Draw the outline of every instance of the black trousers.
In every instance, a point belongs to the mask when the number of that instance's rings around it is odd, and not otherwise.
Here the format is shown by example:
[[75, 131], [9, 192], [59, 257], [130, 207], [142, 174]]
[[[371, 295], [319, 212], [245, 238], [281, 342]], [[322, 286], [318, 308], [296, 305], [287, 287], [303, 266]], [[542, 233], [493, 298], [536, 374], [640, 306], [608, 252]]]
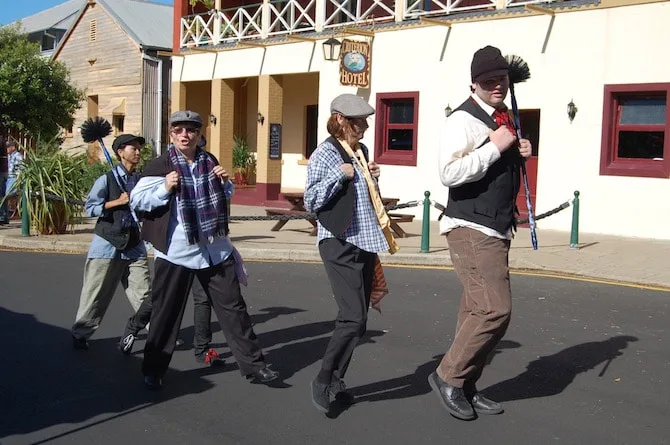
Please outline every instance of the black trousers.
[[[199, 356], [206, 353], [212, 340], [211, 319], [212, 306], [199, 280], [194, 280], [192, 286], [192, 293], [194, 304], [194, 355]], [[131, 334], [136, 335], [149, 324], [152, 310], [151, 298], [147, 298], [142, 303], [135, 314], [128, 319], [122, 339]]]
[[206, 353], [212, 340], [211, 319], [211, 303], [199, 280], [194, 280], [191, 291], [194, 305], [194, 355], [199, 356]]
[[129, 318], [125, 328], [123, 337], [124, 339], [128, 334], [132, 334], [136, 336], [139, 332], [149, 324], [151, 318], [152, 308], [152, 303], [151, 298], [146, 298], [141, 304], [136, 313]]
[[368, 252], [337, 238], [323, 239], [319, 244], [319, 249], [331, 286], [338, 309], [334, 332], [326, 349], [322, 362], [322, 370], [330, 371], [339, 378], [343, 378], [347, 370], [355, 348], [366, 330], [368, 310], [370, 299], [375, 264], [377, 254]]
[[163, 376], [169, 366], [182, 320], [186, 303], [194, 278], [198, 279], [219, 320], [225, 337], [243, 376], [265, 367], [264, 357], [253, 329], [234, 269], [233, 260], [231, 256], [221, 264], [208, 268], [195, 270], [173, 264], [160, 258], [155, 261], [152, 288], [152, 305], [151, 326], [145, 346], [142, 368], [143, 375]]

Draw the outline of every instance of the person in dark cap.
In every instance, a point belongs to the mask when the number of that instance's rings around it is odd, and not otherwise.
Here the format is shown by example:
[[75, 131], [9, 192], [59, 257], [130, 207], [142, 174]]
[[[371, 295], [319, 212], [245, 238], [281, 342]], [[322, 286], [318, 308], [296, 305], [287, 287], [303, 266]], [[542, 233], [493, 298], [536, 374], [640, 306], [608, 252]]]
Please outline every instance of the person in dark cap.
[[314, 406], [320, 411], [327, 413], [334, 399], [345, 404], [353, 403], [354, 396], [347, 390], [343, 380], [358, 341], [366, 331], [368, 309], [370, 305], [375, 267], [378, 260], [378, 252], [388, 251], [395, 241], [387, 239], [379, 223], [375, 208], [373, 194], [378, 197], [378, 191], [370, 193], [369, 184], [373, 183], [375, 188], [381, 170], [377, 163], [370, 161], [367, 147], [360, 142], [368, 127], [367, 118], [376, 111], [364, 99], [352, 94], [342, 94], [333, 100], [330, 107], [331, 115], [326, 125], [330, 136], [316, 148], [309, 159], [304, 197], [306, 211], [317, 214], [317, 243], [338, 309], [334, 331], [324, 354], [319, 373], [311, 382], [311, 395]]
[[[140, 161], [140, 151], [145, 142], [143, 137], [130, 134], [122, 134], [113, 141], [112, 148], [120, 162], [112, 170], [98, 178], [89, 193], [84, 209], [89, 217], [98, 217], [85, 265], [83, 282], [78, 309], [71, 331], [74, 349], [86, 350], [89, 346], [88, 340], [98, 328], [112, 299], [118, 284], [121, 283], [135, 312], [128, 322], [125, 330], [134, 337], [149, 321], [151, 311], [150, 282], [146, 248], [140, 237], [140, 230], [131, 213], [129, 205], [129, 194], [137, 180], [135, 169]], [[133, 343], [123, 345], [123, 339], [119, 346], [123, 352], [129, 353]]]
[[254, 331], [240, 288], [240, 281], [246, 282], [246, 277], [237, 275], [241, 258], [228, 238], [228, 219], [226, 198], [231, 196], [234, 189], [228, 174], [215, 157], [198, 146], [201, 139], [202, 117], [197, 113], [188, 110], [174, 112], [169, 119], [171, 144], [163, 155], [153, 160], [146, 166], [138, 183], [131, 194], [131, 207], [143, 215], [142, 237], [153, 245], [155, 256], [152, 298], [151, 328], [145, 345], [142, 369], [145, 385], [150, 389], [160, 389], [172, 356], [188, 296], [194, 280], [197, 279], [216, 313], [228, 344], [243, 376], [261, 383], [267, 383], [278, 378], [278, 373], [268, 367]]
[[508, 64], [498, 48], [487, 46], [475, 52], [471, 66], [472, 95], [446, 119], [440, 134], [438, 167], [441, 181], [449, 189], [447, 205], [440, 221], [440, 232], [446, 236], [452, 262], [463, 288], [455, 336], [451, 346], [438, 367], [427, 380], [448, 412], [454, 417], [465, 420], [475, 419], [478, 414], [498, 414], [504, 411], [502, 406], [479, 393], [476, 384], [481, 375], [488, 356], [504, 335], [509, 324], [511, 311], [511, 294], [508, 261], [508, 254], [515, 224], [515, 203], [520, 183], [520, 160], [531, 155], [532, 148], [528, 139], [517, 140], [512, 120], [504, 103], [509, 87]]

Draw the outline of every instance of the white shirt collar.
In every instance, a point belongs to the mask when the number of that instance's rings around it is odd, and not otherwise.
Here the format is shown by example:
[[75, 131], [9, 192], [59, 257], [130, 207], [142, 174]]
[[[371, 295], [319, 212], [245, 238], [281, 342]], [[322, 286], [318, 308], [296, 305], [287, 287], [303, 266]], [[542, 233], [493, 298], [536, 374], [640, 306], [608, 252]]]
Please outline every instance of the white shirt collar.
[[477, 94], [473, 93], [471, 96], [478, 104], [489, 116], [493, 116], [493, 115], [496, 110], [495, 108], [485, 103]]

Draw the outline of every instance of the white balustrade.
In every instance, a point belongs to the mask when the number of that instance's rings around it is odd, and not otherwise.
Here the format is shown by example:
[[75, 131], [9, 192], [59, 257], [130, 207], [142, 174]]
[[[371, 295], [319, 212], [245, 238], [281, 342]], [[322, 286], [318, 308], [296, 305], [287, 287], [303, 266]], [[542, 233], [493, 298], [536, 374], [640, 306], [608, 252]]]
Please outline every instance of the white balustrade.
[[297, 33], [318, 31], [352, 25], [370, 25], [376, 22], [402, 21], [406, 19], [414, 19], [424, 16], [446, 15], [461, 12], [495, 8], [502, 3], [507, 8], [518, 8], [530, 4], [552, 3], [556, 0], [467, 0], [397, 0], [403, 2], [399, 7], [393, 0], [264, 0], [264, 3], [249, 5], [182, 17], [180, 40], [181, 47], [224, 44], [249, 39], [261, 39], [274, 36]]

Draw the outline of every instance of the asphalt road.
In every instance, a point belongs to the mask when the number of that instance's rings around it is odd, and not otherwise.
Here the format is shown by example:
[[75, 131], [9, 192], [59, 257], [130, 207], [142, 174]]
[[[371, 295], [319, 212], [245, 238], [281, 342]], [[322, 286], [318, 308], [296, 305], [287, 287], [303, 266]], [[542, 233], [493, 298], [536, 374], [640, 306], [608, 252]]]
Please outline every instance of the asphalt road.
[[[225, 368], [203, 368], [194, 361], [192, 350], [192, 307], [189, 303], [180, 336], [187, 342], [174, 356], [162, 392], [145, 391], [140, 372], [142, 341], [136, 343], [134, 356], [124, 358], [114, 347], [132, 309], [120, 290], [87, 352], [72, 350], [69, 329], [77, 307], [84, 256], [12, 252], [0, 252], [0, 330], [0, 444], [218, 444], [363, 444], [367, 445], [426, 444], [659, 444], [670, 443], [670, 359], [668, 325], [669, 293], [585, 282], [515, 275], [512, 280], [514, 307], [512, 324], [478, 386], [492, 398], [505, 403], [506, 413], [469, 422], [458, 421], [445, 412], [425, 381], [451, 342], [461, 289], [453, 271], [403, 268], [386, 268], [391, 294], [383, 301], [382, 314], [371, 312], [367, 336], [357, 349], [346, 380], [357, 396], [357, 403], [347, 410], [336, 409], [328, 418], [312, 408], [307, 384], [317, 372], [336, 310], [321, 264], [248, 263], [252, 275], [249, 287], [244, 290], [260, 341], [273, 368], [283, 373], [285, 383], [274, 388], [245, 382], [230, 357]], [[230, 356], [219, 330], [214, 339], [222, 354]]]

